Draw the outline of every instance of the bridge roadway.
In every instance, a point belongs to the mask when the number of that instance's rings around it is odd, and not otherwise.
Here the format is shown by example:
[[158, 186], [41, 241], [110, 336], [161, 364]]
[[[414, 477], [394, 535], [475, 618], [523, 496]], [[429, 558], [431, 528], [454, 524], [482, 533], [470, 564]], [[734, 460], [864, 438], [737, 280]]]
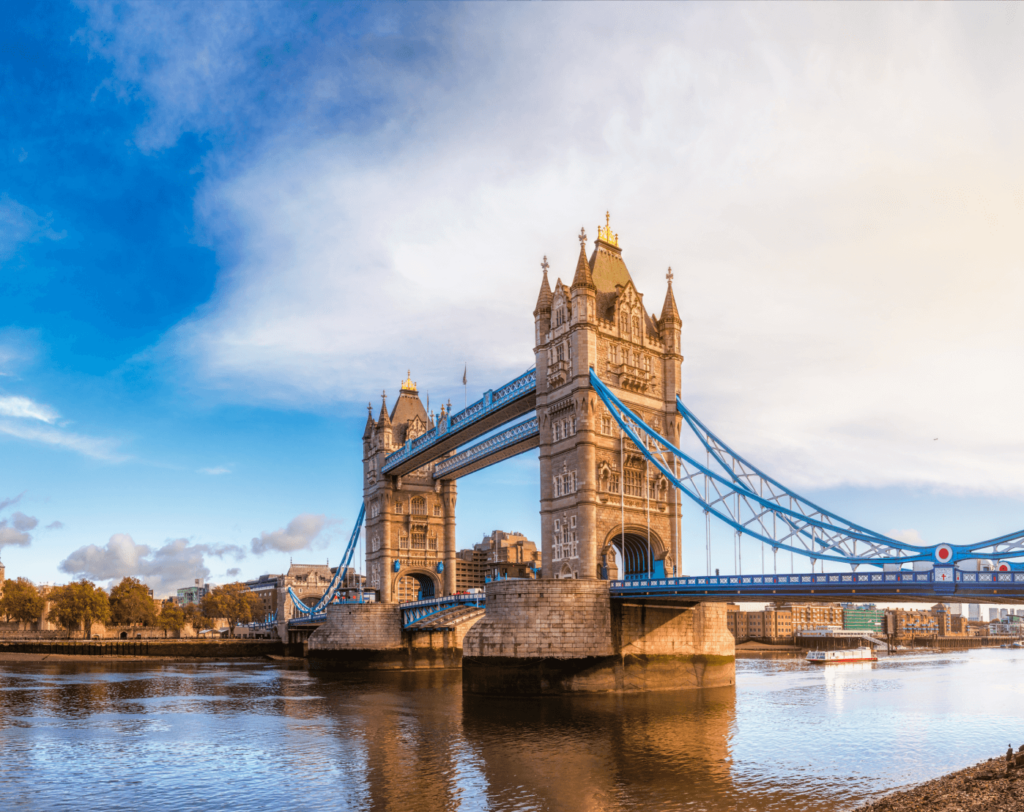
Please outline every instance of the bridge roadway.
[[[516, 419], [536, 410], [536, 369], [532, 369], [497, 389], [485, 392], [482, 398], [458, 413], [442, 416], [435, 427], [414, 439], [406, 441], [405, 445], [386, 457], [382, 473], [397, 477], [403, 476], [449, 454], [460, 446], [473, 441]], [[477, 453], [475, 467], [461, 471], [459, 477], [483, 466], [483, 456], [488, 456], [488, 465], [512, 455], [507, 448], [491, 447], [489, 451], [502, 456], [493, 456]], [[537, 442], [524, 437], [516, 454], [536, 446]]]
[[[612, 599], [623, 600], [654, 599], [684, 604], [706, 602], [775, 601], [826, 602], [831, 601], [964, 602], [1014, 604], [1024, 604], [1024, 572], [965, 572], [949, 568], [938, 567], [931, 571], [911, 572], [764, 574], [683, 577], [655, 579], [612, 580], [609, 585]], [[485, 594], [477, 593], [432, 598], [401, 604], [402, 625], [406, 628], [434, 614], [460, 606], [482, 607], [486, 603]], [[289, 620], [288, 629], [316, 629], [327, 617], [323, 614]]]

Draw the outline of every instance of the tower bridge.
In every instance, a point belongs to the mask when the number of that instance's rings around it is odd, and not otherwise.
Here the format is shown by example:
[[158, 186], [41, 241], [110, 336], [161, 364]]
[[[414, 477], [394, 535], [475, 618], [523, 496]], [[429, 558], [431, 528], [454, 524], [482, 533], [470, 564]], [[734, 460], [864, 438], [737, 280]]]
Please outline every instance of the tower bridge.
[[[485, 692], [544, 692], [550, 690], [621, 690], [679, 686], [680, 664], [696, 686], [731, 683], [733, 646], [725, 625], [723, 601], [748, 600], [986, 600], [1004, 603], [1024, 601], [1024, 573], [1014, 561], [1024, 555], [1024, 531], [972, 544], [916, 546], [888, 537], [822, 508], [773, 479], [730, 448], [681, 401], [681, 322], [669, 271], [660, 316], [650, 310], [627, 269], [618, 239], [607, 217], [589, 254], [584, 230], [570, 284], [549, 280], [546, 256], [535, 310], [534, 365], [457, 413], [443, 405], [438, 415], [428, 414], [409, 375], [390, 410], [385, 393], [376, 421], [371, 404], [363, 435], [363, 507], [338, 573], [351, 562], [365, 514], [366, 584], [375, 601], [369, 605], [334, 604], [339, 584], [332, 583], [315, 605], [298, 607], [293, 632], [307, 637], [310, 656], [321, 661], [363, 659], [374, 667], [413, 667], [417, 648], [431, 652], [436, 645], [461, 647], [467, 690]], [[470, 606], [455, 591], [457, 479], [532, 449], [539, 449], [542, 576], [539, 580], [493, 582]], [[811, 573], [710, 575], [712, 520], [728, 526], [737, 537], [754, 538], [774, 553], [787, 550], [809, 562]], [[706, 518], [706, 575], [680, 574], [681, 518], [683, 504], [695, 504]], [[702, 448], [704, 463], [681, 449], [683, 428]], [[824, 562], [849, 566], [849, 572], [824, 572]], [[430, 661], [450, 665], [460, 658], [450, 653]], [[993, 572], [976, 571], [991, 560]]]

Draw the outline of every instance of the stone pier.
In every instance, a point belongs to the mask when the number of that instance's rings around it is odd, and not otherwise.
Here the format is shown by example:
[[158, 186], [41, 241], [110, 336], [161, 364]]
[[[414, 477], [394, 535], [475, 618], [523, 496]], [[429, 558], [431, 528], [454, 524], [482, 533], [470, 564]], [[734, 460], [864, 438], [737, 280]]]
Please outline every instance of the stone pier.
[[327, 606], [327, 620], [306, 640], [305, 653], [311, 670], [402, 670], [461, 667], [463, 638], [478, 617], [461, 618], [448, 628], [409, 630], [402, 629], [401, 612], [397, 604], [339, 604]]
[[735, 685], [735, 643], [727, 627], [725, 605], [708, 604], [673, 604], [666, 601], [611, 601], [606, 580], [499, 580], [487, 585], [487, 614], [468, 630], [462, 642], [463, 686], [466, 693], [500, 695], [528, 695], [694, 689]]

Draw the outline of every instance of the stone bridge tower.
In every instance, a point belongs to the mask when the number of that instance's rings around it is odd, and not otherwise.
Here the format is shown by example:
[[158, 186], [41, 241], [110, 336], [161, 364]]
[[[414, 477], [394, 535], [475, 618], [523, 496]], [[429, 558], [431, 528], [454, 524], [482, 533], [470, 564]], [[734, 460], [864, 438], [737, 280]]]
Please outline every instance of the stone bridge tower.
[[367, 588], [376, 591], [381, 602], [394, 603], [454, 593], [456, 560], [455, 507], [457, 491], [455, 480], [432, 480], [433, 462], [402, 477], [393, 477], [381, 473], [387, 455], [434, 426], [434, 419], [427, 414], [411, 377], [402, 384], [398, 398], [389, 414], [385, 393], [378, 419], [373, 421], [371, 405], [363, 437], [364, 469], [364, 501], [366, 506], [365, 537]]
[[669, 268], [667, 290], [660, 317], [647, 310], [624, 262], [621, 248], [607, 217], [588, 260], [585, 233], [581, 228], [579, 257], [571, 285], [556, 280], [553, 292], [549, 285], [547, 259], [542, 265], [544, 275], [534, 315], [536, 327], [537, 411], [540, 423], [540, 461], [543, 577], [548, 578], [605, 578], [651, 572], [672, 575], [678, 558], [679, 505], [675, 489], [623, 434], [589, 382], [590, 367], [642, 420], [677, 445], [682, 421], [675, 409], [675, 396], [680, 392], [682, 323], [674, 299]]

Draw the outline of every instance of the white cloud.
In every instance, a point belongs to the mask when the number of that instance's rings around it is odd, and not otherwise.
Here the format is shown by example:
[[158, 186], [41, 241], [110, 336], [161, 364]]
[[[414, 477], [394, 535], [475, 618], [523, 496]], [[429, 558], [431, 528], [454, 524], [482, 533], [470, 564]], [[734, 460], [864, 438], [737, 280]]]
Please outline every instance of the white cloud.
[[896, 540], [917, 546], [928, 546], [927, 542], [922, 538], [916, 529], [906, 529], [904, 530], [890, 530], [885, 535]]
[[29, 531], [34, 529], [38, 524], [38, 518], [29, 516], [16, 510], [11, 516], [11, 522], [16, 529], [20, 531]]
[[137, 577], [149, 585], [159, 597], [171, 594], [179, 587], [191, 585], [195, 578], [209, 578], [210, 571], [205, 562], [206, 556], [241, 558], [246, 553], [243, 549], [234, 545], [215, 546], [202, 544], [194, 544], [183, 538], [170, 540], [158, 549], [136, 543], [130, 534], [114, 534], [103, 547], [92, 544], [77, 549], [59, 564], [59, 569], [77, 578], [82, 577], [113, 583], [127, 576]]
[[[660, 310], [667, 264], [677, 271], [676, 295], [684, 317], [684, 400], [728, 441], [793, 487], [894, 484], [1024, 494], [1018, 405], [1024, 397], [1021, 244], [1024, 174], [1018, 106], [1024, 79], [1015, 39], [1024, 23], [1001, 7], [753, 6], [645, 6], [489, 5], [452, 7], [422, 26], [423, 59], [401, 64], [378, 51], [339, 73], [336, 62], [304, 63], [306, 74], [292, 78], [297, 97], [314, 99], [314, 89], [343, 104], [352, 85], [374, 102], [357, 126], [329, 127], [316, 111], [259, 122], [259, 136], [242, 157], [222, 155], [198, 198], [198, 215], [226, 267], [211, 301], [170, 333], [161, 349], [204, 385], [231, 399], [305, 406], [373, 397], [412, 367], [422, 389], [453, 396], [466, 360], [475, 392], [507, 379], [532, 363], [532, 314], [542, 253], [551, 257], [553, 275], [571, 279], [580, 222], [591, 230], [609, 207], [635, 279], [650, 309]], [[229, 11], [165, 11], [122, 29], [111, 11], [100, 24], [121, 85], [149, 94], [155, 110], [148, 148], [171, 143], [182, 130], [222, 127], [251, 108], [233, 97], [251, 57], [246, 44], [267, 11], [234, 6]], [[196, 31], [204, 47], [177, 48], [182, 31]], [[144, 71], [147, 48], [161, 53], [160, 69]], [[373, 60], [382, 78], [371, 87], [362, 68]]]
[[45, 526], [45, 529], [50, 530], [58, 530], [64, 528], [64, 523], [58, 520], [56, 520]]
[[43, 404], [36, 403], [28, 398], [19, 396], [0, 396], [0, 415], [9, 417], [33, 419], [52, 424], [59, 418], [59, 414], [52, 408]]
[[231, 473], [231, 469], [226, 467], [221, 466], [219, 467], [202, 468], [197, 471], [203, 474], [214, 476], [227, 474]]
[[258, 538], [253, 538], [251, 542], [251, 549], [254, 554], [261, 555], [269, 551], [292, 552], [308, 548], [321, 532], [327, 523], [325, 515], [301, 514], [288, 523], [287, 528], [276, 530], [272, 532], [262, 532]]
[[29, 546], [32, 540], [31, 534], [21, 531], [15, 527], [8, 526], [7, 520], [0, 520], [0, 549], [6, 546]]

